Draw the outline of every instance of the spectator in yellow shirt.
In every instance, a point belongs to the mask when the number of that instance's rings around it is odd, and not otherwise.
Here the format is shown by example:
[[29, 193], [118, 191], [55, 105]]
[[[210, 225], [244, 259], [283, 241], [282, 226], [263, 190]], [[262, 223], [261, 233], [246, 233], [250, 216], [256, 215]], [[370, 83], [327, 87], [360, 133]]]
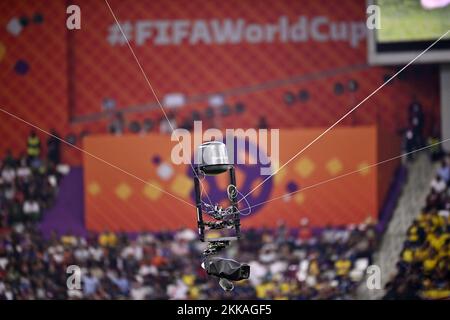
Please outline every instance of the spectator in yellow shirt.
[[335, 264], [336, 274], [339, 276], [344, 276], [348, 275], [349, 272], [351, 267], [351, 261], [347, 259], [340, 259], [335, 262]]
[[98, 240], [100, 245], [106, 247], [114, 247], [117, 245], [118, 239], [115, 233], [107, 231], [106, 231], [99, 236], [99, 240]]
[[408, 249], [404, 249], [402, 255], [402, 260], [407, 263], [412, 263], [414, 259], [414, 254], [413, 250], [406, 248]]

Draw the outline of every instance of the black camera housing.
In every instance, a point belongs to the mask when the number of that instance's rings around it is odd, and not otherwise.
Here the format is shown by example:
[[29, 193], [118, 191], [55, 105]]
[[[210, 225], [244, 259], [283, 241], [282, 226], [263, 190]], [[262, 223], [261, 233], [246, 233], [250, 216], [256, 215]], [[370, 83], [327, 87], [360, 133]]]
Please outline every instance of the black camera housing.
[[250, 266], [246, 264], [240, 263], [234, 260], [225, 258], [215, 257], [208, 257], [204, 262], [204, 266], [207, 273], [214, 276], [232, 281], [238, 281], [248, 279], [250, 275]]

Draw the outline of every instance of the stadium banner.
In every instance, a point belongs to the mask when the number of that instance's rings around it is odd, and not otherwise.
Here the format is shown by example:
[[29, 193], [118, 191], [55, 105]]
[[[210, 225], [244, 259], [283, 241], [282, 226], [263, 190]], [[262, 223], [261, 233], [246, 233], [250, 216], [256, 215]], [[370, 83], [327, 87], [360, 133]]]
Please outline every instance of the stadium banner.
[[[240, 202], [243, 228], [256, 227], [275, 227], [281, 220], [291, 227], [297, 227], [301, 218], [308, 218], [312, 226], [320, 226], [359, 223], [370, 217], [376, 220], [398, 161], [393, 161], [378, 167], [371, 165], [398, 154], [399, 146], [397, 138], [383, 136], [375, 126], [361, 127], [340, 127], [329, 132], [326, 137], [300, 154], [247, 198], [248, 202]], [[175, 165], [172, 160], [172, 153], [178, 144], [168, 135], [153, 134], [142, 136], [135, 135], [115, 136], [105, 135], [89, 136], [84, 139], [84, 147], [89, 153], [111, 163], [105, 163], [89, 155], [84, 155], [84, 183], [85, 219], [88, 230], [99, 231], [109, 230], [130, 232], [172, 230], [184, 227], [196, 228], [196, 211], [194, 207], [194, 186], [190, 164]], [[322, 132], [325, 128], [279, 130], [279, 168]], [[242, 194], [246, 194], [267, 177], [260, 174], [263, 161], [251, 165], [247, 163], [236, 165], [237, 187]], [[208, 194], [212, 202], [225, 205], [227, 181], [227, 175], [219, 175], [203, 179], [204, 194]], [[256, 145], [259, 149], [261, 159], [268, 160], [270, 151], [261, 155], [261, 150], [269, 150], [268, 145], [273, 142], [269, 139], [267, 144], [241, 133], [234, 136], [237, 141], [246, 141], [245, 147], [249, 148]], [[199, 145], [192, 141], [193, 148]], [[210, 201], [204, 196], [204, 201]], [[252, 210], [246, 210], [250, 205]]]
[[[214, 92], [222, 92], [243, 87], [252, 87], [268, 82], [311, 74], [326, 70], [341, 70], [355, 63], [364, 63], [366, 55], [366, 29], [364, 17], [364, 1], [359, 0], [359, 5], [355, 5], [353, 0], [318, 4], [314, 1], [281, 0], [277, 1], [263, 0], [257, 2], [234, 0], [222, 2], [170, 0], [147, 0], [127, 2], [116, 0], [109, 1], [117, 22], [103, 1], [77, 0], [83, 15], [81, 29], [71, 35], [69, 48], [71, 63], [75, 71], [72, 81], [72, 115], [78, 119], [106, 110], [113, 105], [116, 110], [150, 111], [154, 99], [128, 46], [128, 40], [145, 72], [161, 97], [174, 93], [181, 93], [187, 97], [190, 105], [195, 105], [196, 95]], [[258, 99], [258, 104], [270, 105], [279, 104], [279, 99], [265, 89]]]
[[[344, 109], [348, 110], [364, 99], [386, 80], [393, 69], [368, 67], [364, 32], [366, 0], [325, 1], [265, 0], [254, 1], [150, 0], [131, 1], [109, 0], [110, 6], [123, 29], [141, 65], [161, 102], [166, 103], [168, 97], [183, 97], [174, 111], [179, 126], [199, 116], [213, 127], [256, 127], [261, 117], [265, 117], [269, 126], [284, 128], [328, 126], [341, 117]], [[129, 48], [120, 35], [115, 20], [104, 1], [76, 0], [69, 2], [81, 8], [81, 30], [68, 30], [65, 26], [68, 17], [66, 1], [31, 1], [1, 0], [0, 5], [0, 70], [1, 104], [5, 109], [48, 131], [55, 129], [63, 137], [78, 144], [84, 135], [105, 132], [117, 111], [122, 111], [127, 123], [138, 123], [143, 130], [158, 130], [163, 115]], [[378, 124], [394, 132], [408, 121], [406, 109], [414, 94], [422, 105], [427, 119], [425, 132], [431, 133], [434, 124], [439, 117], [439, 95], [435, 92], [440, 83], [432, 68], [425, 68], [419, 77], [413, 76], [391, 82], [343, 121], [344, 125]], [[0, 151], [10, 150], [16, 155], [21, 154], [30, 126], [11, 120], [4, 114], [0, 128]], [[68, 147], [62, 149], [62, 162], [78, 166], [81, 162], [81, 152]], [[225, 105], [209, 108], [210, 96], [217, 94]], [[40, 112], [30, 112], [30, 106], [37, 106]]]

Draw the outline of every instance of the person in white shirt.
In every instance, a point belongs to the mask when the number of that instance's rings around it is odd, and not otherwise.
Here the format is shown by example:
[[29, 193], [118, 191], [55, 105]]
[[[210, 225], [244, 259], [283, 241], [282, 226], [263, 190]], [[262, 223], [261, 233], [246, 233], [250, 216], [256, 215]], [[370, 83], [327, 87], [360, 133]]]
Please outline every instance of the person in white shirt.
[[17, 176], [20, 178], [24, 178], [24, 179], [28, 178], [31, 174], [31, 169], [27, 166], [20, 166], [17, 170]]
[[2, 171], [2, 177], [3, 181], [10, 183], [12, 183], [14, 180], [16, 176], [16, 174], [15, 170], [11, 167], [5, 167]]
[[445, 190], [447, 186], [445, 181], [438, 175], [432, 180], [432, 181], [430, 185], [432, 189], [433, 190], [437, 193], [441, 193]]
[[172, 299], [178, 300], [182, 300], [187, 298], [187, 294], [189, 290], [182, 280], [178, 279], [174, 282], [176, 283], [170, 284], [167, 288], [167, 292], [168, 296]]
[[25, 200], [23, 204], [23, 213], [27, 216], [32, 217], [32, 219], [37, 219], [40, 213], [40, 206], [38, 201], [34, 199], [33, 200], [27, 199], [29, 200]]

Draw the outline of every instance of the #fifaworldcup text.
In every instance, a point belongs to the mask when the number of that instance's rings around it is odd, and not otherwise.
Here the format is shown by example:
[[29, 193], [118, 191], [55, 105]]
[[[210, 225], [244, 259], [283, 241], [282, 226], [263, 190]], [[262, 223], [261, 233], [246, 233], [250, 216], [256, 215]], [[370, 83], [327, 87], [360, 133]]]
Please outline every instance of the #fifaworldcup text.
[[[194, 45], [201, 44], [214, 45], [237, 44], [246, 43], [250, 44], [269, 43], [299, 43], [308, 41], [323, 42], [346, 42], [352, 47], [356, 47], [366, 38], [366, 24], [361, 21], [331, 21], [327, 16], [316, 16], [312, 17], [300, 16], [294, 21], [285, 16], [281, 16], [275, 23], [256, 23], [248, 22], [244, 18], [234, 19], [204, 19], [188, 20], [184, 19], [164, 20], [152, 20], [148, 19], [132, 21], [122, 21], [120, 25], [127, 39], [138, 46], [150, 44], [156, 46], [178, 45], [185, 44]], [[126, 41], [118, 25], [115, 23], [110, 26], [107, 41], [112, 45], [125, 45]]]

